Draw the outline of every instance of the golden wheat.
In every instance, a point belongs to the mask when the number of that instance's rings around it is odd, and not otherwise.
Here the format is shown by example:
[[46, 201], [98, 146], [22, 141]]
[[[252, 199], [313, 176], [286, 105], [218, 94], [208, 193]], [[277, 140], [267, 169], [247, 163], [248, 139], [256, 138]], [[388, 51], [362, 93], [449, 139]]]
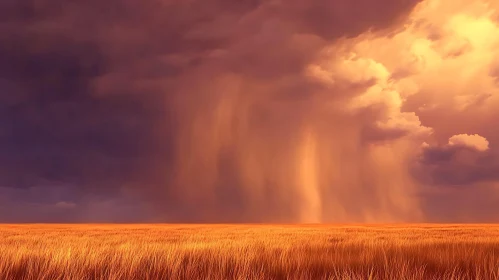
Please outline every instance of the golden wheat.
[[305, 226], [286, 225], [0, 225], [0, 279], [401, 279], [499, 279], [499, 226], [489, 225], [312, 225]]

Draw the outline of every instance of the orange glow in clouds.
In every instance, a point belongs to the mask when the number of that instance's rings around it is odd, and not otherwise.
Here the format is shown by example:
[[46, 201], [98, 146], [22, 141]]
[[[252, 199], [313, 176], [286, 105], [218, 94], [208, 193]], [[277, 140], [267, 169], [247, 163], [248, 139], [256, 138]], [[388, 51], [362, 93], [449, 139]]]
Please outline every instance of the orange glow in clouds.
[[[420, 3], [401, 25], [377, 31], [370, 31], [353, 38], [341, 38], [330, 42], [308, 61], [300, 77], [287, 77], [271, 81], [238, 73], [227, 73], [223, 76], [205, 77], [198, 83], [189, 85], [184, 96], [178, 100], [184, 128], [177, 139], [179, 150], [173, 184], [179, 185], [177, 197], [211, 210], [225, 201], [218, 193], [234, 192], [243, 211], [234, 214], [234, 219], [241, 216], [250, 220], [256, 215], [270, 221], [327, 222], [412, 222], [426, 220], [417, 191], [422, 184], [410, 174], [410, 166], [418, 157], [423, 148], [441, 145], [466, 145], [485, 152], [492, 146], [484, 133], [488, 129], [481, 124], [499, 111], [499, 78], [491, 76], [492, 69], [499, 64], [499, 28], [497, 20], [497, 1], [429, 0]], [[316, 43], [312, 37], [294, 35], [294, 43], [305, 49]], [[207, 97], [195, 103], [188, 99], [190, 91], [205, 91]], [[206, 217], [221, 215], [207, 211]], [[296, 93], [292, 99], [287, 97], [290, 92]]]

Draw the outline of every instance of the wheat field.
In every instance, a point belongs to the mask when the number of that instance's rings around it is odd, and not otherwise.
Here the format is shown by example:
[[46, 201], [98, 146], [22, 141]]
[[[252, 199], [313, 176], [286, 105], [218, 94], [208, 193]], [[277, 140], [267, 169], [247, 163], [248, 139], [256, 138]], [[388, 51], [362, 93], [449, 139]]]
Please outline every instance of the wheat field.
[[0, 225], [0, 279], [325, 279], [499, 279], [499, 225], [279, 225], [78, 225], [43, 224], [39, 225]]

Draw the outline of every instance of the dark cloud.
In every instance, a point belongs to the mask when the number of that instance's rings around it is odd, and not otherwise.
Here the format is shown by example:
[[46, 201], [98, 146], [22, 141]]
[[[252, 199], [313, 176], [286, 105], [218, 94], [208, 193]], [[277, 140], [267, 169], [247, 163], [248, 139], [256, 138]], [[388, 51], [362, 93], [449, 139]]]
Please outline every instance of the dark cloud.
[[281, 10], [284, 18], [288, 18], [295, 22], [297, 30], [302, 30], [306, 33], [318, 34], [322, 37], [329, 39], [345, 36], [355, 36], [371, 28], [374, 29], [386, 27], [403, 18], [415, 5], [422, 1], [414, 0], [405, 1], [391, 0], [385, 0], [381, 2], [375, 2], [367, 0], [350, 1], [346, 0], [329, 1], [325, 0], [311, 1], [291, 0], [293, 1], [281, 1], [282, 5]]
[[[12, 203], [3, 204], [0, 219], [9, 221], [62, 220], [110, 220], [142, 219], [146, 216], [132, 216], [137, 207], [144, 207], [144, 201], [153, 203], [162, 213], [149, 214], [163, 219], [200, 218], [210, 219], [214, 216], [204, 216], [202, 206], [193, 207], [185, 201], [178, 201], [174, 187], [188, 187], [173, 184], [177, 162], [178, 135], [197, 120], [197, 113], [219, 103], [221, 95], [210, 86], [217, 77], [234, 74], [245, 80], [243, 85], [266, 81], [261, 87], [274, 83], [272, 100], [279, 97], [291, 103], [299, 96], [303, 97], [314, 86], [301, 76], [304, 68], [323, 46], [341, 37], [354, 37], [367, 30], [388, 28], [409, 12], [419, 1], [384, 0], [376, 3], [367, 0], [305, 1], [231, 1], [227, 0], [193, 1], [148, 0], [144, 1], [54, 1], [5, 0], [0, 3], [0, 184], [9, 189], [10, 194], [2, 193], [0, 197]], [[222, 215], [222, 219], [237, 220], [242, 217], [253, 218], [239, 189], [240, 180], [226, 175], [215, 193], [215, 202], [204, 206], [218, 209], [214, 215]], [[221, 169], [230, 171], [238, 154], [230, 154], [220, 161]], [[54, 183], [73, 195], [50, 198]], [[131, 191], [136, 198], [120, 198], [124, 190]], [[270, 123], [262, 110], [260, 123]], [[244, 92], [244, 96], [260, 96], [253, 92]], [[284, 115], [274, 123], [285, 124]], [[15, 207], [10, 215], [5, 205]], [[44, 190], [33, 196], [34, 189]], [[268, 205], [276, 202], [269, 197]], [[270, 126], [260, 131], [274, 130]], [[193, 190], [202, 186], [188, 186]], [[275, 213], [281, 218], [287, 214]], [[21, 201], [17, 207], [13, 201]]]
[[[168, 124], [168, 115], [163, 105], [165, 98], [157, 91], [131, 93], [127, 91], [118, 92], [114, 95], [101, 95], [98, 91], [94, 81], [112, 71], [111, 59], [108, 50], [103, 49], [97, 38], [83, 36], [79, 26], [69, 22], [67, 16], [73, 12], [71, 4], [67, 9], [60, 9], [61, 3], [37, 1], [18, 1], [14, 2], [1, 2], [8, 7], [1, 11], [9, 11], [10, 17], [0, 23], [0, 28], [7, 31], [0, 36], [0, 99], [0, 111], [2, 126], [0, 134], [1, 174], [0, 185], [26, 188], [40, 185], [45, 180], [81, 185], [93, 192], [109, 192], [120, 188], [124, 183], [137, 180], [142, 181], [144, 168], [158, 157], [167, 157], [167, 146], [157, 145], [160, 140], [156, 128], [161, 124]], [[97, 33], [99, 25], [99, 14], [97, 10], [96, 22], [85, 20]], [[87, 17], [92, 10], [84, 10], [80, 11]]]
[[451, 146], [447, 145], [441, 146], [428, 146], [423, 148], [418, 162], [417, 175], [423, 182], [435, 185], [452, 186], [471, 186], [476, 183], [491, 182], [499, 180], [499, 158], [496, 152], [490, 151], [480, 151], [472, 147], [461, 145]]

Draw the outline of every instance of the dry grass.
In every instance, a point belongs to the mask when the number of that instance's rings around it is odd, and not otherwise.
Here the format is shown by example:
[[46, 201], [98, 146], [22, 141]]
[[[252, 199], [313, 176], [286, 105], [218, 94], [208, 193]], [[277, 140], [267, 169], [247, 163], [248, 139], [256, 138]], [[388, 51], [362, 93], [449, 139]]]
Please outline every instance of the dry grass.
[[426, 279], [499, 279], [499, 225], [430, 225], [340, 226], [244, 225], [0, 225], [0, 279]]

